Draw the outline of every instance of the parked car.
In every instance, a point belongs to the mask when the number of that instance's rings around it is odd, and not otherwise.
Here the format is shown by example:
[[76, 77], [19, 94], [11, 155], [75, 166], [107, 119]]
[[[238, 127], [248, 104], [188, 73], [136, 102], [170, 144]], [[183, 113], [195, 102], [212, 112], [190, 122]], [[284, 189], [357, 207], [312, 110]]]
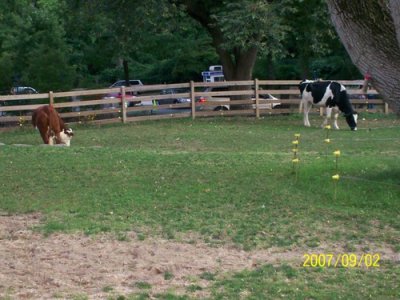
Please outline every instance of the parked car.
[[[278, 102], [269, 102], [264, 100], [279, 100], [279, 99], [270, 94], [263, 94], [259, 96], [260, 103], [258, 104], [259, 109], [275, 109], [282, 108], [282, 104]], [[253, 104], [251, 108], [256, 109], [256, 104]], [[255, 98], [251, 98], [254, 100], [255, 100]]]
[[[208, 102], [221, 102], [230, 101], [230, 97], [228, 96], [201, 96], [196, 99], [196, 101], [201, 104], [204, 104]], [[210, 105], [202, 105], [198, 106], [199, 111], [200, 110], [210, 110], [217, 111], [226, 110], [230, 110], [230, 105], [225, 103], [220, 103], [222, 104]], [[227, 87], [208, 87], [203, 90], [204, 93], [217, 92], [226, 92], [230, 89]]]
[[[15, 86], [10, 89], [10, 94], [15, 95], [21, 95], [38, 94], [37, 90], [31, 87], [21, 86]], [[35, 104], [39, 104], [41, 100], [37, 100], [23, 99], [25, 100], [9, 101], [2, 101], [0, 102], [0, 106], [23, 105]], [[0, 112], [0, 116], [7, 115], [26, 115], [28, 111], [13, 111], [9, 112]]]
[[[205, 103], [208, 101], [229, 101], [232, 99], [228, 96], [202, 96], [196, 100], [200, 103]], [[223, 103], [224, 104], [213, 106], [200, 106], [199, 109], [202, 110], [212, 110], [216, 111], [221, 110], [230, 110], [230, 105]], [[259, 106], [260, 110], [261, 109], [282, 108], [282, 103], [278, 102], [269, 103], [265, 101], [260, 101]], [[203, 92], [207, 93], [212, 92], [225, 92], [229, 91], [229, 87], [207, 87]], [[259, 96], [259, 100], [277, 100], [279, 99], [270, 94], [263, 94]], [[252, 108], [256, 110], [256, 105], [252, 103]], [[254, 96], [251, 100], [255, 100]]]
[[33, 88], [32, 87], [16, 86], [11, 88], [10, 93], [13, 95], [30, 94], [38, 94], [38, 92]]
[[[125, 80], [118, 80], [109, 87], [110, 88], [114, 88], [118, 87], [127, 86], [127, 84]], [[111, 93], [106, 95], [103, 99], [106, 99], [121, 98], [122, 96], [120, 92], [116, 93]], [[126, 98], [130, 100], [134, 98], [138, 95], [138, 93], [134, 91], [129, 91], [131, 92], [126, 92]], [[139, 80], [129, 80], [129, 86], [142, 85], [144, 84]], [[117, 104], [105, 104], [104, 106], [103, 104], [103, 108], [116, 108]], [[128, 106], [130, 107], [136, 105], [140, 103], [140, 101], [131, 101]]]
[[[167, 104], [189, 103], [191, 102], [191, 101], [190, 97], [175, 97], [171, 96], [171, 98], [163, 99], [157, 99], [157, 103], [160, 105]], [[161, 91], [161, 95], [172, 95], [185, 93], [189, 93], [190, 91], [190, 89], [186, 88], [168, 88], [170, 89], [165, 89]]]
[[[117, 81], [110, 86], [110, 88], [125, 86], [127, 86], [126, 81], [127, 80], [119, 80]], [[129, 86], [141, 85], [142, 87], [143, 83], [140, 81], [142, 80], [129, 80]]]

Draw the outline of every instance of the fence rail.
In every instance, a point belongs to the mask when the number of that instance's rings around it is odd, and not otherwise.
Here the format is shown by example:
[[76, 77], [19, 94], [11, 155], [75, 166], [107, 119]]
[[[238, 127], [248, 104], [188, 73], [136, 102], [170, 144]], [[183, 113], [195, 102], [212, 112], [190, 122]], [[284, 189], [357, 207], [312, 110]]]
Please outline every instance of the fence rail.
[[[299, 80], [256, 80], [247, 81], [236, 81], [212, 83], [198, 82], [136, 86], [106, 89], [86, 90], [23, 95], [12, 95], [0, 96], [0, 126], [22, 126], [30, 123], [32, 111], [43, 104], [53, 104], [63, 118], [69, 123], [88, 123], [101, 124], [173, 118], [192, 118], [214, 116], [226, 116], [243, 115], [259, 117], [263, 115], [298, 113], [300, 98], [298, 87]], [[346, 86], [351, 101], [358, 111], [381, 112], [388, 113], [389, 109], [387, 104], [381, 100], [376, 90], [370, 89], [364, 94], [362, 90], [363, 80], [343, 81], [338, 81]], [[314, 108], [314, 112], [322, 112]]]

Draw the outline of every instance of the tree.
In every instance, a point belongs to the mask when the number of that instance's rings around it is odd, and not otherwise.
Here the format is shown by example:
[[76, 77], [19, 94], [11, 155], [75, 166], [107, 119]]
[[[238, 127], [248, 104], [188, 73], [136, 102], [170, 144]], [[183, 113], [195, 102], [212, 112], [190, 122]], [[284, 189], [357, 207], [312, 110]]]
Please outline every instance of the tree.
[[168, 31], [164, 26], [163, 30], [159, 30], [152, 35], [148, 35], [138, 47], [135, 57], [135, 61], [131, 64], [136, 73], [141, 75], [141, 79], [145, 82], [160, 83], [166, 83], [187, 82], [191, 80], [202, 80], [201, 71], [207, 68], [218, 60], [215, 50], [211, 45], [211, 41], [209, 36], [199, 24], [185, 14], [170, 21]]
[[15, 1], [0, 1], [0, 21], [2, 25], [0, 29], [0, 89], [4, 92], [9, 92], [12, 85], [18, 83], [21, 79], [21, 73], [25, 64], [26, 55], [24, 55], [29, 44], [30, 36], [29, 31], [32, 26], [32, 20], [29, 9], [30, 9], [29, 4], [26, 0], [19, 0]]
[[110, 85], [117, 79], [123, 78], [119, 74], [118, 53], [120, 49], [115, 45], [114, 20], [119, 13], [114, 12], [114, 16], [104, 5], [100, 0], [87, 1], [71, 0], [66, 0], [69, 13], [65, 14], [66, 20], [65, 22], [66, 36], [68, 43], [73, 50], [71, 54], [71, 63], [76, 66], [78, 73], [74, 83], [75, 87], [82, 87], [86, 88], [104, 86]]
[[71, 49], [66, 40], [64, 26], [62, 17], [65, 12], [65, 5], [64, 1], [48, 0], [38, 0], [31, 10], [32, 27], [28, 32], [30, 36], [29, 41], [29, 45], [26, 45], [25, 52], [26, 57], [22, 72], [22, 80], [34, 86], [41, 91], [45, 91], [54, 90], [54, 91], [71, 89], [76, 75], [74, 66], [70, 64]]
[[281, 0], [276, 2], [277, 9], [279, 12], [280, 23], [285, 25], [283, 39], [280, 44], [276, 44], [266, 45], [259, 54], [253, 74], [254, 77], [272, 79], [295, 79], [304, 78], [347, 79], [360, 78], [359, 71], [353, 65], [345, 49], [340, 41], [330, 20], [328, 11], [325, 0]]
[[[294, 58], [296, 62], [292, 68], [296, 68], [297, 74], [296, 78], [325, 78], [334, 79], [335, 77], [339, 79], [346, 79], [352, 65], [350, 60], [335, 31], [329, 19], [329, 13], [324, 0], [284, 0], [280, 2], [282, 6], [280, 10], [284, 23], [291, 28], [284, 41], [284, 47], [288, 57]], [[354, 72], [359, 76], [358, 71]]]
[[227, 80], [248, 80], [252, 78], [252, 72], [258, 54], [261, 49], [267, 49], [268, 45], [273, 45], [277, 46], [285, 33], [285, 28], [280, 24], [276, 9], [278, 6], [271, 1], [251, 0], [241, 0], [232, 2], [228, 1], [198, 0], [170, 0], [170, 2], [181, 4], [190, 16], [199, 22], [209, 33], [212, 39], [213, 44], [224, 68], [224, 74]]
[[48, 0], [28, 1], [30, 0], [18, 0], [16, 1], [2, 1], [0, 5], [0, 16], [2, 24], [0, 31], [0, 68], [2, 71], [0, 77], [0, 89], [9, 90], [12, 85], [30, 85], [41, 91], [68, 89], [72, 88], [72, 81], [76, 74], [73, 66], [71, 66], [69, 60], [71, 51], [66, 41], [63, 21], [64, 7], [64, 1]]
[[396, 0], [357, 0], [353, 1], [339, 0], [327, 0], [328, 7], [330, 12], [332, 21], [343, 43], [353, 62], [363, 74], [369, 74], [372, 78], [372, 82], [374, 86], [394, 110], [400, 114], [400, 1]]

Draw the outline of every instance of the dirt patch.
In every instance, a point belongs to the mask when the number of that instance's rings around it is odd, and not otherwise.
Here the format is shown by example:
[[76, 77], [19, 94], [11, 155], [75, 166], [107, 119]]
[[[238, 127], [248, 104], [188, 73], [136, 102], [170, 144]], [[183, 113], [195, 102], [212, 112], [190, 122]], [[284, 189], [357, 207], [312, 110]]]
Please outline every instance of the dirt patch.
[[[189, 244], [160, 239], [149, 239], [141, 242], [131, 233], [126, 241], [119, 241], [108, 235], [90, 237], [79, 234], [54, 234], [49, 237], [45, 237], [29, 229], [40, 223], [41, 215], [25, 215], [23, 216], [0, 216], [0, 298], [9, 296], [21, 299], [42, 299], [69, 298], [80, 294], [86, 295], [91, 299], [104, 299], [111, 294], [124, 295], [139, 291], [145, 282], [150, 293], [155, 294], [166, 291], [184, 292], [189, 285], [195, 284], [206, 288], [211, 282], [198, 277], [206, 272], [222, 274], [227, 272], [253, 268], [268, 263], [279, 265], [283, 262], [292, 265], [300, 266], [303, 261], [303, 254], [308, 252], [303, 249], [284, 251], [275, 248], [247, 252], [229, 246], [214, 248], [200, 242]], [[400, 261], [399, 255], [386, 249], [384, 254], [386, 259]], [[314, 254], [319, 250], [313, 249]]]

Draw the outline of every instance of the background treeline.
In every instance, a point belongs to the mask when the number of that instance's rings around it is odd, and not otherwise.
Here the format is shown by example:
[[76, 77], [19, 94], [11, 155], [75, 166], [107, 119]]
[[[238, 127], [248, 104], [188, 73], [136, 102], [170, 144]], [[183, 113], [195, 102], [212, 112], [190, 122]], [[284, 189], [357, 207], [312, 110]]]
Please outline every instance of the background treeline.
[[[12, 86], [21, 85], [32, 86], [43, 92], [83, 88], [106, 87], [118, 79], [124, 79], [127, 75], [132, 79], [140, 79], [145, 83], [183, 82], [191, 80], [201, 81], [201, 72], [210, 66], [220, 63], [213, 41], [206, 30], [186, 13], [182, 1], [152, 0], [140, 1], [117, 0], [113, 1], [97, 0], [86, 1], [74, 0], [1, 0], [0, 6], [0, 91], [6, 95]], [[265, 79], [292, 79], [318, 77], [334, 79], [357, 79], [361, 76], [351, 62], [331, 25], [325, 2], [321, 0], [279, 0], [280, 10], [269, 16], [274, 23], [260, 22], [260, 26], [266, 26], [272, 38], [261, 46], [253, 72], [253, 77]], [[212, 18], [224, 18], [224, 28], [232, 28], [230, 39], [240, 38], [241, 23], [256, 18], [250, 4], [237, 18], [229, 7], [229, 1], [218, 1], [218, 8]], [[249, 0], [238, 0], [236, 4], [242, 1], [249, 4]]]

